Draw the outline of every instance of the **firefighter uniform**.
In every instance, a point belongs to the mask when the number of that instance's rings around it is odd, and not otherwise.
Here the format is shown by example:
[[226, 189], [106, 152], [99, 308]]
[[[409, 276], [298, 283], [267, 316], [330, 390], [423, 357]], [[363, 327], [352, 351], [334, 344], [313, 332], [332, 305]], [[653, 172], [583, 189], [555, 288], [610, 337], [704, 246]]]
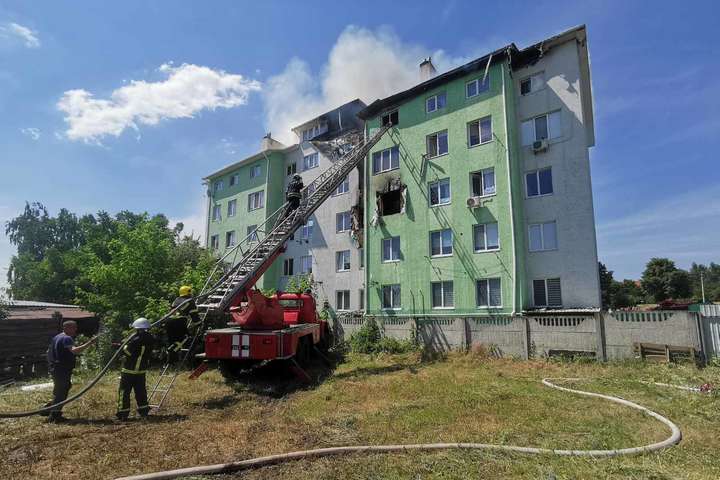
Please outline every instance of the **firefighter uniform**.
[[183, 357], [179, 354], [183, 348], [190, 348], [192, 340], [198, 333], [202, 327], [202, 320], [200, 317], [196, 303], [192, 298], [190, 289], [186, 290], [181, 286], [181, 295], [174, 300], [172, 306], [174, 308], [186, 302], [167, 322], [166, 330], [168, 341], [167, 354], [168, 352], [168, 363], [173, 363]]
[[149, 332], [150, 325], [147, 320], [142, 318], [134, 321], [133, 326], [136, 330], [136, 334], [122, 349], [123, 356], [119, 389], [118, 394], [118, 404], [117, 417], [121, 420], [126, 420], [130, 412], [130, 395], [134, 390], [138, 414], [143, 417], [147, 416], [150, 410], [148, 403], [146, 384], [146, 372], [150, 361], [154, 338]]
[[289, 183], [287, 187], [286, 194], [286, 200], [289, 205], [287, 210], [286, 215], [288, 215], [299, 207], [301, 199], [301, 191], [304, 187], [301, 176], [297, 174], [295, 174], [292, 179]]

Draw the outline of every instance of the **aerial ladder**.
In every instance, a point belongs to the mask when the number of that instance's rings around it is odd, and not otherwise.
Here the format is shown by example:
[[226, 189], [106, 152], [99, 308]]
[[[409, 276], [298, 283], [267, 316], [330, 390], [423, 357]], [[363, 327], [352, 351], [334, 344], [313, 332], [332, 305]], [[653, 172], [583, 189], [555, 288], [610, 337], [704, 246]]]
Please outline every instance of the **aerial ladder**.
[[[225, 371], [241, 370], [249, 365], [285, 358], [297, 365], [296, 357], [307, 355], [309, 350], [328, 342], [329, 328], [326, 322], [318, 317], [315, 300], [310, 293], [279, 293], [268, 298], [254, 288], [257, 281], [284, 251], [286, 242], [332, 194], [349, 174], [364, 160], [372, 148], [393, 125], [385, 124], [368, 138], [359, 140], [356, 145], [340, 145], [341, 155], [331, 166], [303, 189], [300, 205], [292, 211], [286, 203], [267, 217], [265, 221], [219, 259], [198, 297], [204, 300], [198, 306], [203, 321], [210, 312], [230, 313], [234, 321], [226, 327], [198, 333], [184, 352], [182, 364], [191, 358], [194, 347], [204, 333], [204, 353], [197, 356], [205, 361], [190, 377], [195, 377], [207, 368], [208, 362], [219, 362]], [[166, 364], [150, 393], [149, 403], [156, 410], [163, 406], [181, 369]]]

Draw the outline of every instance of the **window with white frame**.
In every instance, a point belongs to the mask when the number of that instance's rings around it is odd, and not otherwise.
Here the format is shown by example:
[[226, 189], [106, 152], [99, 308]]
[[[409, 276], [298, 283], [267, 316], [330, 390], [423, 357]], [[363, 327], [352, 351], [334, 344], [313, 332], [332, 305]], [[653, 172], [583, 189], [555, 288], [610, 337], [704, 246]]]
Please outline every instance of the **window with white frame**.
[[447, 308], [454, 308], [454, 301], [453, 282], [450, 281], [431, 282], [432, 300], [432, 308], [438, 309]]
[[491, 168], [476, 172], [472, 172], [470, 175], [471, 183], [471, 191], [473, 196], [485, 196], [494, 195], [496, 191], [494, 168]]
[[481, 78], [476, 79], [466, 83], [466, 97], [469, 98], [474, 97], [489, 90], [490, 82], [490, 78], [488, 74], [483, 83]]
[[529, 225], [529, 250], [532, 252], [552, 250], [558, 249], [557, 238], [556, 221], [551, 222], [532, 224]]
[[531, 145], [536, 141], [544, 139], [553, 139], [561, 137], [562, 133], [560, 111], [557, 111], [539, 116], [522, 122], [521, 128], [522, 142], [525, 147]]
[[394, 262], [400, 260], [400, 237], [396, 236], [382, 240], [382, 262]]
[[286, 166], [286, 172], [287, 176], [294, 175], [296, 172], [297, 174], [297, 164], [294, 162]]
[[359, 310], [364, 310], [365, 307], [364, 306], [365, 302], [364, 297], [364, 289], [359, 289], [359, 295], [358, 300]]
[[447, 101], [447, 97], [445, 91], [436, 95], [430, 97], [426, 99], [426, 112], [431, 113], [441, 109], [445, 108]]
[[214, 191], [217, 192], [221, 191], [224, 187], [224, 183], [223, 180], [219, 180], [214, 183]]
[[537, 91], [543, 88], [545, 84], [544, 77], [544, 72], [539, 72], [521, 80], [520, 83], [520, 92], [523, 96]]
[[494, 308], [502, 306], [501, 286], [501, 282], [500, 278], [488, 278], [486, 279], [480, 279], [476, 281], [476, 303], [477, 307], [492, 307]]
[[350, 310], [350, 290], [337, 290], [336, 293], [336, 311], [346, 311]]
[[215, 221], [220, 221], [221, 219], [221, 205], [213, 205], [212, 214], [212, 220]]
[[210, 237], [210, 247], [213, 251], [219, 249], [219, 234], [215, 234]]
[[547, 279], [543, 279], [533, 280], [533, 291], [534, 305], [537, 307], [558, 307], [562, 306], [561, 284], [560, 278], [551, 278]]
[[230, 187], [235, 186], [239, 184], [239, 174], [234, 174], [230, 177], [229, 184]]
[[319, 164], [319, 156], [317, 152], [304, 156], [303, 161], [303, 170], [308, 170], [317, 167]]
[[234, 230], [233, 230], [226, 232], [226, 248], [232, 247], [236, 245], [236, 234]]
[[473, 234], [474, 252], [482, 252], [495, 250], [499, 250], [499, 242], [498, 223], [491, 223], [481, 224], [473, 226]]
[[436, 182], [429, 183], [428, 187], [429, 189], [429, 194], [430, 206], [449, 205], [451, 201], [450, 179], [443, 179]]
[[351, 230], [351, 215], [349, 211], [344, 212], [336, 213], [336, 233], [340, 233]]
[[427, 151], [427, 156], [430, 158], [440, 156], [448, 153], [448, 134], [447, 130], [435, 133], [426, 137]]
[[373, 152], [372, 160], [373, 174], [376, 174], [400, 168], [399, 167], [399, 146], [393, 146], [393, 147], [377, 152]]
[[236, 215], [237, 205], [237, 201], [238, 200], [234, 199], [228, 202], [227, 207], [227, 216], [229, 217], [233, 217]]
[[390, 123], [394, 126], [397, 126], [399, 121], [399, 115], [397, 110], [390, 112], [382, 116], [382, 125], [384, 126]]
[[260, 191], [249, 194], [248, 199], [248, 211], [259, 209], [264, 207], [264, 191]]
[[257, 225], [249, 225], [247, 228], [247, 237], [249, 242], [258, 242]]
[[490, 115], [481, 119], [471, 122], [467, 124], [468, 146], [470, 147], [490, 142], [492, 139], [492, 120]]
[[338, 186], [334, 193], [334, 195], [340, 195], [348, 192], [349, 190], [350, 183], [349, 181], [349, 177], [345, 177], [345, 178], [342, 183]]
[[294, 259], [292, 258], [286, 258], [283, 262], [283, 275], [286, 276], [290, 276], [294, 275]]
[[314, 224], [314, 220], [308, 220], [301, 228], [301, 239], [306, 240], [310, 240], [312, 236]]
[[433, 257], [453, 255], [453, 235], [451, 229], [443, 229], [445, 230], [435, 231], [430, 233], [430, 242], [431, 256]]
[[552, 170], [550, 167], [535, 171], [526, 173], [526, 188], [528, 197], [533, 197], [553, 194]]
[[259, 165], [253, 165], [250, 170], [250, 178], [255, 178], [260, 176], [261, 174], [261, 165], [257, 164]]
[[339, 272], [349, 271], [351, 269], [350, 254], [350, 250], [340, 251], [336, 252], [336, 271]]
[[391, 284], [389, 285], [383, 285], [381, 291], [381, 297], [382, 295], [381, 304], [383, 309], [401, 309], [401, 288], [400, 284]]
[[312, 273], [312, 255], [309, 255], [305, 256], [301, 256], [300, 259], [300, 270], [302, 274], [307, 274]]
[[327, 123], [320, 123], [308, 128], [303, 131], [302, 135], [303, 141], [308, 141], [318, 135], [327, 131], [328, 126]]

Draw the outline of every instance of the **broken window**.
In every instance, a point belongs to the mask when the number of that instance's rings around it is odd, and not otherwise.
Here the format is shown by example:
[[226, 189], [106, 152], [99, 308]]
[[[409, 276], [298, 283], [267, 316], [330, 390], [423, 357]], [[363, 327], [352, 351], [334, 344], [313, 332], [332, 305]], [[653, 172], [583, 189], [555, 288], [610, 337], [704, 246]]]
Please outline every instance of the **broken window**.
[[427, 157], [434, 157], [448, 153], [448, 134], [447, 130], [440, 132], [427, 136]]
[[400, 190], [397, 190], [384, 193], [379, 195], [379, 213], [383, 216], [391, 215], [401, 213], [403, 202], [402, 194]]
[[398, 112], [397, 110], [394, 111], [386, 114], [382, 116], [382, 125], [384, 126], [390, 123], [394, 126], [397, 126], [399, 121], [399, 117]]

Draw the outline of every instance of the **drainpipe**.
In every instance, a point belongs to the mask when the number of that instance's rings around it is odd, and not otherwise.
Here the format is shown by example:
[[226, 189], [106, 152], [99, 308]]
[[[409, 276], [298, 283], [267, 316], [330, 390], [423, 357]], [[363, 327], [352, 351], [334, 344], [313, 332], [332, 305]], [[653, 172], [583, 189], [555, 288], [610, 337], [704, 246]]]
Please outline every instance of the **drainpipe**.
[[[368, 164], [367, 159], [370, 154], [368, 151], [368, 156], [364, 159], [365, 164], [363, 168], [363, 178], [358, 180], [363, 182], [363, 238], [363, 257], [364, 255], [363, 263], [365, 266], [364, 270], [365, 282], [364, 280], [365, 287], [363, 290], [363, 301], [366, 315], [369, 309], [369, 291], [371, 287], [369, 275], [370, 268], [368, 260], [369, 256], [368, 251], [368, 228], [367, 221], [368, 215], [364, 212], [369, 212], [367, 203], [369, 198], [368, 181]], [[364, 141], [367, 141], [369, 136], [368, 131], [368, 122], [364, 121]]]
[[209, 230], [210, 222], [211, 214], [210, 216], [211, 196], [211, 182], [207, 181], [202, 183], [207, 187], [206, 192], [206, 199], [207, 197], [205, 216], [206, 214], [205, 237], [205, 249], [209, 248]]
[[504, 115], [506, 139], [506, 154], [507, 170], [508, 188], [511, 223], [510, 221], [512, 244], [512, 255], [514, 271], [513, 270], [512, 293], [512, 316], [516, 315], [516, 304], [517, 281], [518, 271], [514, 224], [515, 216], [513, 202], [511, 167], [510, 153], [509, 126], [507, 111], [505, 79], [505, 69], [501, 68], [502, 78], [503, 111]]

